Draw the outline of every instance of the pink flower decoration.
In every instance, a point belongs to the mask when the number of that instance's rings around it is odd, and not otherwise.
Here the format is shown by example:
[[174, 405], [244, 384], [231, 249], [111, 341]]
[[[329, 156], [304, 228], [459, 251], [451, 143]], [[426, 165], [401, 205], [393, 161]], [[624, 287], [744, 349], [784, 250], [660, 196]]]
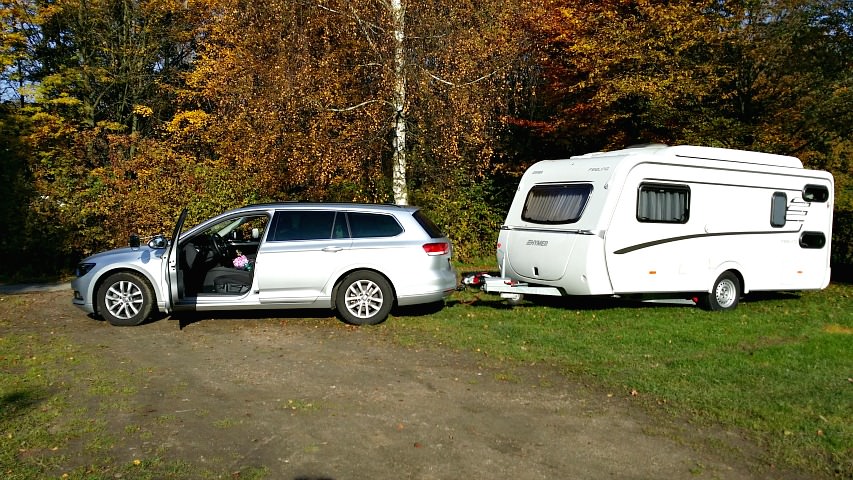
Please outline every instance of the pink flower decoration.
[[239, 255], [241, 256], [237, 257], [233, 260], [233, 264], [235, 268], [242, 269], [246, 267], [246, 266], [249, 262], [248, 258], [244, 255]]

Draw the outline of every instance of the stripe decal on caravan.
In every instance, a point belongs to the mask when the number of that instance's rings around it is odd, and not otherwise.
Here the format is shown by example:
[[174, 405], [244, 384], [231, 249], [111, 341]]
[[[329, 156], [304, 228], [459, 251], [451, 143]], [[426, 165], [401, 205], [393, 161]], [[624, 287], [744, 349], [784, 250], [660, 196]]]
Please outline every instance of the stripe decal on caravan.
[[788, 231], [773, 231], [733, 232], [711, 233], [694, 234], [675, 237], [666, 238], [639, 244], [627, 247], [615, 251], [612, 253], [619, 255], [632, 252], [646, 248], [668, 243], [698, 238], [724, 236], [749, 235], [766, 235], [779, 234], [796, 233], [800, 230], [792, 230]]

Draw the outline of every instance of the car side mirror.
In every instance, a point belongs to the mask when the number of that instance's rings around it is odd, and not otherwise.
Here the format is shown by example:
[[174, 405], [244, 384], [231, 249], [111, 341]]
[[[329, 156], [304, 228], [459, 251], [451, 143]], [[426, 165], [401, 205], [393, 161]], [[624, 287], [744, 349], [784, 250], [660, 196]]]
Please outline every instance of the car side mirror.
[[257, 228], [253, 228], [251, 234], [253, 239], [257, 240], [260, 236], [260, 230]]
[[148, 242], [148, 246], [153, 249], [165, 249], [168, 245], [168, 240], [162, 235], [157, 235]]
[[129, 238], [129, 245], [130, 247], [135, 249], [140, 247], [140, 240], [139, 236], [135, 234], [131, 234]]

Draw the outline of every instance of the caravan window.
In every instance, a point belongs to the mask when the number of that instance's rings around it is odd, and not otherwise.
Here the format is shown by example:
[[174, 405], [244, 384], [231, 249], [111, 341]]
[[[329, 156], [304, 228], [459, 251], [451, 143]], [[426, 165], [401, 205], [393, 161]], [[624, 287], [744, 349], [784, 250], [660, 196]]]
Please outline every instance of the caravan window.
[[822, 185], [814, 185], [810, 184], [805, 186], [802, 196], [804, 201], [809, 202], [823, 203], [828, 201], [829, 197], [829, 191], [827, 187]]
[[771, 206], [771, 214], [770, 223], [772, 227], [782, 227], [786, 225], [787, 203], [787, 195], [783, 192], [774, 192], [772, 197]]
[[593, 188], [592, 184], [541, 184], [533, 187], [528, 193], [522, 214], [522, 220], [533, 223], [548, 224], [565, 224], [577, 222], [580, 218], [583, 212]]
[[686, 223], [689, 218], [689, 212], [690, 190], [688, 186], [684, 185], [652, 184], [641, 184], [639, 189], [638, 196], [637, 219], [641, 222], [666, 223]]
[[826, 244], [826, 236], [822, 232], [806, 231], [801, 234], [799, 241], [801, 248], [812, 249], [822, 249]]

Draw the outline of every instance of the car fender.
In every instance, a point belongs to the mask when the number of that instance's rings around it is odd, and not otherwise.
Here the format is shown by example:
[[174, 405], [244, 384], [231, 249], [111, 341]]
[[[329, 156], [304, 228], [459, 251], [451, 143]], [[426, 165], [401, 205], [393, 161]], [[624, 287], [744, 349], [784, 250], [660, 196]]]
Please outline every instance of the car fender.
[[328, 298], [334, 305], [334, 298], [336, 294], [336, 290], [341, 280], [347, 275], [353, 272], [361, 270], [367, 270], [372, 271], [384, 277], [388, 280], [395, 297], [397, 296], [394, 275], [390, 275], [383, 269], [379, 265], [370, 263], [347, 264], [338, 269], [332, 274], [322, 290], [324, 298]]
[[155, 300], [158, 310], [162, 311], [165, 307], [165, 295], [169, 293], [163, 291], [165, 283], [161, 278], [160, 262], [150, 262], [156, 266], [156, 271], [152, 272], [146, 268], [139, 268], [139, 265], [132, 263], [122, 263], [110, 264], [108, 268], [101, 269], [90, 273], [94, 274], [93, 280], [89, 284], [89, 290], [86, 295], [86, 298], [92, 298], [93, 304], [97, 303], [96, 295], [98, 290], [103, 283], [110, 275], [121, 272], [128, 272], [142, 275], [152, 288], [155, 296]]

